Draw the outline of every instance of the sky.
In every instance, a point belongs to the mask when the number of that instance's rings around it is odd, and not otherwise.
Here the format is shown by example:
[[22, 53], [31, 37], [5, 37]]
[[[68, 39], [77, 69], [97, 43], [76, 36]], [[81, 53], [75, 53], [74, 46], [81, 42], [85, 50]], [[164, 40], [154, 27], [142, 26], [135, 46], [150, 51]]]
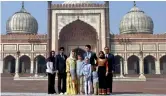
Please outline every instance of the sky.
[[[166, 32], [166, 1], [137, 1], [136, 3], [137, 7], [145, 12], [145, 14], [146, 14], [152, 18], [154, 25], [154, 34], [161, 34]], [[110, 10], [109, 14], [110, 18], [110, 29], [111, 33], [115, 34], [119, 34], [119, 25], [122, 18], [133, 6], [133, 2], [131, 1], [111, 1], [110, 4]], [[46, 34], [47, 32], [47, 2], [45, 1], [26, 1], [24, 2], [25, 8], [26, 10], [31, 13], [32, 16], [35, 17], [38, 23], [38, 33], [41, 34]], [[21, 6], [22, 2], [20, 1], [1, 1], [1, 34], [6, 34], [6, 23], [10, 16], [14, 15], [13, 14], [21, 9]], [[52, 3], [54, 4], [59, 3], [63, 3], [63, 1], [53, 1]], [[105, 3], [101, 1], [99, 2], [99, 1], [95, 3], [103, 3]]]

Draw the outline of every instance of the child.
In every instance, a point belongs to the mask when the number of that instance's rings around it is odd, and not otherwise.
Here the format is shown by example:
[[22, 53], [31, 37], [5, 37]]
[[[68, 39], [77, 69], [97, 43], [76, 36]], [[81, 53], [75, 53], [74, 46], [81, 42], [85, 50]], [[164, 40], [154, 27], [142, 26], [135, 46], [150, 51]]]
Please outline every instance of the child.
[[[82, 67], [82, 72], [84, 80], [84, 87], [85, 93], [86, 95], [90, 94], [91, 90], [91, 73], [92, 75], [91, 68], [91, 64], [88, 63], [89, 59], [90, 58], [85, 57], [85, 63]], [[87, 88], [88, 88], [88, 89], [87, 90]], [[87, 93], [87, 91], [88, 91], [88, 92]]]
[[82, 55], [77, 55], [78, 60], [77, 61], [77, 66], [76, 64], [77, 68], [76, 67], [77, 71], [77, 75], [78, 87], [78, 93], [81, 94], [82, 94], [83, 90], [83, 85], [82, 87], [83, 82], [83, 78], [81, 74], [81, 70], [80, 72], [82, 65], [83, 67], [84, 62], [81, 56]]
[[94, 94], [97, 95], [98, 95], [98, 74], [96, 68], [97, 66], [94, 65], [93, 68], [93, 73], [92, 71], [93, 79], [93, 84]]

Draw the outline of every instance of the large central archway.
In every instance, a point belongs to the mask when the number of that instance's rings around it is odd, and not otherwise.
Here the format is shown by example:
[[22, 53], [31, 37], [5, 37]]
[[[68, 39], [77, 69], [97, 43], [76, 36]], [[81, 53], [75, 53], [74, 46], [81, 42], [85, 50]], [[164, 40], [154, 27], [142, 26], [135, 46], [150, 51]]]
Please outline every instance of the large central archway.
[[77, 47], [82, 48], [87, 44], [91, 45], [92, 47], [92, 51], [98, 51], [96, 50], [97, 48], [97, 41], [96, 43], [97, 39], [97, 33], [95, 29], [93, 27], [86, 23], [78, 19], [78, 20], [75, 21], [65, 26], [61, 31], [59, 35], [59, 46], [61, 46], [65, 47], [66, 51], [65, 50], [66, 54], [70, 54], [68, 53], [72, 50], [71, 49], [79, 48]]

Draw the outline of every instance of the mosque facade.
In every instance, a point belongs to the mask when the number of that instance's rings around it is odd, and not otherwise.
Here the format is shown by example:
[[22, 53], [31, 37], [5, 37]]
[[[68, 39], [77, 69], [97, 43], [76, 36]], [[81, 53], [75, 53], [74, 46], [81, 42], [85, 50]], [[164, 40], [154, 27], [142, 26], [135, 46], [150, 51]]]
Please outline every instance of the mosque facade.
[[92, 47], [92, 50], [98, 54], [99, 51], [104, 49], [105, 46], [109, 46], [112, 52], [115, 56], [115, 63], [116, 73], [127, 74], [136, 74], [144, 78], [146, 74], [166, 74], [166, 33], [157, 34], [153, 34], [153, 30], [154, 26], [152, 18], [143, 11], [138, 8], [135, 3], [131, 9], [123, 16], [119, 26], [119, 34], [114, 34], [110, 33], [109, 10], [109, 2], [105, 1], [104, 4], [98, 4], [86, 1], [67, 1], [62, 4], [54, 4], [50, 1], [48, 1], [48, 18], [46, 18], [48, 21], [48, 30], [47, 34], [38, 34], [38, 23], [36, 19], [27, 11], [23, 3], [20, 11], [14, 13], [8, 20], [6, 24], [6, 34], [1, 36], [1, 42], [0, 47], [1, 51], [0, 56], [1, 67], [0, 72], [3, 73], [11, 73], [24, 74], [28, 73], [33, 74], [45, 73], [45, 67], [46, 59], [48, 56], [49, 51], [53, 50], [57, 52], [59, 47], [61, 46], [65, 47], [65, 53], [69, 54], [70, 50], [74, 48], [76, 52], [84, 52], [84, 46], [89, 43]]

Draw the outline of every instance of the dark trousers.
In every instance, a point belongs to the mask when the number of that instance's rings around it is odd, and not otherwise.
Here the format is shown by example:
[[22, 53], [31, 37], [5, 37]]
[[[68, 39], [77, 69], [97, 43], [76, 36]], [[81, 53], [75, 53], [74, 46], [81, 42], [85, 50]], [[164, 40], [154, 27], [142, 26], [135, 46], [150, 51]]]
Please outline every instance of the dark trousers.
[[106, 83], [107, 88], [109, 88], [111, 94], [112, 92], [112, 85], [113, 79], [113, 75], [114, 74], [110, 73], [106, 76], [106, 80], [107, 84]]
[[104, 66], [100, 66], [99, 65], [98, 70], [99, 84], [99, 89], [106, 89], [106, 75], [105, 77], [106, 71], [106, 67]]
[[[60, 94], [61, 92], [64, 93], [66, 92], [66, 73], [58, 73], [58, 90]], [[62, 88], [61, 86], [62, 84]]]
[[48, 73], [48, 94], [52, 94], [56, 93], [55, 90], [55, 72], [54, 74]]

